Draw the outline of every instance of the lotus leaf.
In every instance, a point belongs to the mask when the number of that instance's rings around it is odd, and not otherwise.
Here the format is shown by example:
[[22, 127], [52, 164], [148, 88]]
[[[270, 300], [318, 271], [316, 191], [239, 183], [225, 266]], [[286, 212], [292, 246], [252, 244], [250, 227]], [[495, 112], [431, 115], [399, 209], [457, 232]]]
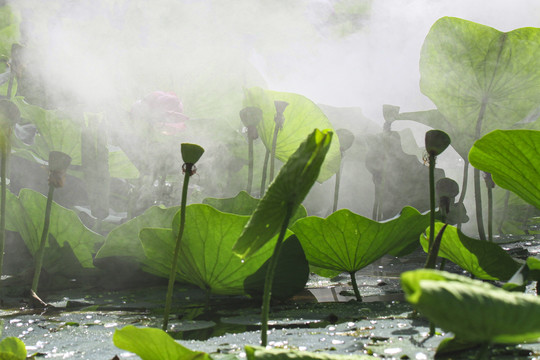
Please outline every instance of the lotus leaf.
[[[515, 260], [498, 245], [491, 242], [474, 239], [469, 237], [464, 234], [454, 226], [447, 226], [442, 239], [438, 255], [451, 261], [458, 265], [480, 279], [489, 280], [497, 280], [508, 281], [521, 265]], [[425, 252], [427, 252], [428, 240], [423, 233], [420, 240]], [[436, 223], [435, 228], [435, 234], [445, 225], [441, 223]]]
[[540, 105], [540, 29], [530, 27], [517, 29], [509, 32], [502, 32], [487, 26], [457, 18], [443, 17], [433, 25], [424, 42], [421, 53], [420, 64], [421, 79], [420, 83], [421, 91], [433, 101], [444, 120], [435, 124], [426, 124], [444, 130], [452, 137], [454, 149], [465, 159], [474, 140], [491, 131], [500, 128], [508, 128], [521, 121]]
[[306, 139], [284, 165], [260, 202], [241, 235], [235, 244], [233, 250], [241, 257], [249, 257], [266, 244], [280, 229], [289, 211], [294, 214], [318, 177], [320, 169], [330, 146], [333, 133], [327, 130], [321, 131], [316, 129]]
[[[67, 209], [53, 202], [51, 210], [49, 233], [55, 239], [58, 246], [62, 248], [69, 247], [83, 268], [93, 268], [93, 257], [96, 247], [103, 242], [103, 237], [84, 226], [75, 212]], [[42, 232], [44, 215], [47, 200], [44, 195], [29, 189], [22, 189], [17, 197], [8, 191], [7, 205], [10, 210], [6, 218], [6, 229], [19, 232], [31, 254], [35, 254], [39, 247]], [[45, 268], [48, 264], [62, 264], [61, 253], [50, 249], [57, 245], [52, 243], [50, 236], [45, 257]], [[64, 263], [63, 268], [68, 265]]]
[[27, 353], [25, 345], [22, 340], [15, 337], [5, 337], [0, 343], [0, 360], [25, 360], [27, 357]]
[[176, 206], [168, 208], [157, 206], [152, 206], [146, 210], [143, 214], [132, 219], [112, 230], [108, 235], [105, 242], [96, 255], [96, 259], [104, 258], [114, 256], [121, 256], [132, 257], [139, 261], [144, 260], [145, 254], [139, 239], [139, 233], [144, 227], [166, 228], [170, 228], [173, 220], [174, 216], [180, 208], [180, 206]]
[[505, 291], [490, 284], [458, 275], [436, 270], [421, 269], [406, 272], [401, 275], [401, 282], [408, 301], [431, 321], [445, 330], [453, 332], [457, 338], [466, 339], [471, 342], [518, 343], [531, 341], [535, 342], [540, 341], [540, 298], [532, 295]]
[[[232, 198], [206, 198], [203, 200], [203, 204], [207, 204], [215, 208], [220, 211], [241, 215], [251, 215], [261, 200], [249, 195], [246, 191], [242, 191]], [[293, 224], [296, 220], [307, 216], [307, 212], [304, 206], [301, 205], [291, 219], [289, 224]]]
[[[284, 101], [289, 104], [284, 111], [285, 122], [278, 134], [275, 154], [277, 159], [286, 162], [305, 139], [314, 129], [333, 129], [331, 124], [324, 113], [311, 101], [303, 96], [296, 94], [266, 90], [256, 87], [245, 90], [244, 106], [252, 106], [259, 107], [263, 112], [263, 120], [257, 127], [259, 136], [267, 148], [271, 150], [275, 124], [274, 117], [276, 112], [274, 101]], [[322, 182], [328, 179], [339, 170], [341, 157], [339, 140], [335, 138], [332, 142], [325, 161], [322, 166], [318, 180]]]
[[406, 247], [411, 243], [417, 241], [419, 236], [429, 225], [429, 214], [420, 214], [415, 208], [405, 207], [397, 218], [384, 222], [377, 222], [365, 217], [356, 214], [347, 209], [340, 210], [332, 214], [325, 219], [313, 216], [298, 220], [291, 228], [300, 241], [310, 264], [325, 269], [352, 273], [359, 270], [392, 251], [398, 251]]
[[114, 345], [119, 348], [137, 354], [143, 360], [209, 360], [212, 358], [206, 353], [193, 351], [186, 348], [177, 342], [164, 331], [154, 328], [139, 328], [131, 325], [127, 325], [121, 329], [116, 329], [113, 336]]
[[469, 161], [474, 167], [491, 174], [495, 184], [513, 192], [540, 210], [540, 131], [534, 130], [495, 130], [475, 142], [469, 153]]
[[[244, 282], [247, 277], [259, 269], [271, 255], [275, 244], [276, 238], [269, 242], [255, 255], [243, 261], [232, 252], [232, 246], [239, 237], [250, 217], [220, 212], [208, 205], [200, 204], [193, 204], [186, 207], [186, 219], [185, 228], [181, 244], [177, 275], [181, 279], [217, 294], [244, 294]], [[143, 262], [143, 270], [168, 278], [172, 262], [175, 239], [175, 235], [178, 231], [180, 213], [175, 216], [172, 229], [164, 229], [146, 228], [141, 230], [140, 237], [146, 256]]]

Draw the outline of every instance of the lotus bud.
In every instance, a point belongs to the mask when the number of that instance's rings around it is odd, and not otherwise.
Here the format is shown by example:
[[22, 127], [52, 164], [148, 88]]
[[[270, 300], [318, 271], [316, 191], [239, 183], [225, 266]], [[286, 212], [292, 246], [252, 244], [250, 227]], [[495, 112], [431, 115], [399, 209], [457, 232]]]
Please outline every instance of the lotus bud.
[[451, 143], [450, 137], [444, 132], [440, 130], [429, 130], [425, 136], [425, 146], [427, 153], [431, 156], [437, 156], [443, 152]]
[[13, 126], [20, 118], [20, 114], [19, 110], [15, 104], [8, 100], [0, 100], [0, 144], [8, 143], [11, 136], [13, 130]]
[[203, 154], [204, 153], [204, 149], [200, 146], [195, 144], [187, 143], [182, 143], [181, 146], [181, 152], [184, 163], [189, 164], [195, 164], [200, 158]]
[[56, 188], [63, 187], [65, 182], [65, 178], [66, 172], [72, 160], [70, 156], [65, 153], [58, 151], [51, 151], [49, 155], [49, 185]]
[[290, 104], [284, 101], [274, 101], [274, 103], [276, 110], [276, 114], [274, 118], [274, 120], [278, 128], [282, 128], [285, 119], [284, 118], [283, 114], [286, 108], [286, 107]]
[[343, 129], [337, 129], [336, 131], [340, 144], [340, 150], [342, 153], [349, 149], [352, 145], [355, 139], [355, 138], [354, 134], [350, 131], [342, 128]]
[[439, 207], [444, 209], [446, 213], [450, 213], [450, 207], [453, 202], [453, 199], [458, 195], [459, 191], [459, 185], [453, 180], [449, 178], [443, 178], [438, 180], [436, 184], [436, 190], [439, 200]]
[[246, 107], [240, 111], [240, 117], [242, 122], [246, 127], [248, 131], [248, 137], [254, 140], [258, 138], [257, 125], [262, 121], [263, 117], [262, 110], [257, 107]]

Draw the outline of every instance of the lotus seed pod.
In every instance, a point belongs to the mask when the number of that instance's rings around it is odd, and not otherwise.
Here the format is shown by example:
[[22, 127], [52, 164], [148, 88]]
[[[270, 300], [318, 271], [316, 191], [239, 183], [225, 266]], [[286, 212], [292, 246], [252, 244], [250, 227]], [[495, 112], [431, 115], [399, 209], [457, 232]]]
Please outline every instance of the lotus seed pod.
[[392, 105], [384, 104], [383, 107], [383, 116], [385, 120], [385, 122], [390, 123], [391, 123], [396, 120], [399, 113], [400, 108], [401, 107]]
[[181, 152], [184, 163], [193, 164], [195, 164], [200, 158], [203, 154], [204, 153], [204, 149], [200, 146], [195, 144], [187, 143], [182, 143], [181, 146]]
[[240, 111], [240, 117], [243, 124], [247, 127], [255, 127], [261, 122], [263, 118], [262, 111], [260, 108], [256, 107], [246, 107]]
[[336, 131], [340, 144], [340, 150], [341, 152], [345, 152], [347, 150], [351, 147], [353, 143], [355, 138], [353, 133], [351, 131], [341, 128], [343, 129], [337, 129]]
[[274, 101], [275, 109], [276, 107], [276, 112], [281, 115], [285, 110], [289, 103], [284, 101]]
[[70, 156], [65, 153], [58, 151], [51, 151], [49, 155], [49, 185], [56, 188], [63, 187], [65, 180], [65, 175], [68, 168], [72, 160]]
[[456, 197], [459, 193], [459, 185], [453, 180], [449, 178], [442, 178], [437, 181], [436, 186], [436, 192], [439, 198], [443, 197], [452, 198]]
[[429, 155], [433, 156], [437, 156], [443, 152], [451, 143], [450, 137], [444, 132], [440, 130], [429, 130], [425, 136], [425, 148]]

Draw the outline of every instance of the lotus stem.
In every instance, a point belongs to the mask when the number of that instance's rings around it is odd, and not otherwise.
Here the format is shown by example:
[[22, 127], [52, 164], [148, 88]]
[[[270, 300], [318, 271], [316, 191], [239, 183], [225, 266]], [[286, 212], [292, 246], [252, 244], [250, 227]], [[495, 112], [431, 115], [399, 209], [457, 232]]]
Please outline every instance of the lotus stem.
[[468, 182], [469, 164], [469, 163], [468, 159], [464, 159], [464, 165], [463, 178], [460, 196], [458, 202], [459, 203], [463, 203], [467, 189]]
[[476, 214], [478, 231], [480, 240], [486, 241], [486, 237], [485, 232], [483, 221], [482, 204], [481, 196], [480, 175], [480, 170], [475, 168], [474, 171], [474, 178], [475, 200]]
[[247, 185], [246, 189], [247, 193], [251, 195], [253, 178], [254, 164], [254, 153], [253, 146], [254, 140], [248, 134], [248, 176]]
[[435, 227], [435, 202], [436, 204], [435, 197], [435, 184], [434, 175], [435, 171], [436, 155], [429, 154], [429, 181], [430, 203], [430, 226], [428, 246], [428, 250], [431, 251], [433, 245], [435, 234], [434, 235]]
[[360, 293], [359, 290], [355, 274], [357, 272], [350, 272], [351, 281], [353, 289], [356, 299], [358, 302], [362, 302], [362, 298]]
[[508, 208], [509, 205], [510, 191], [507, 190], [505, 195], [504, 204], [503, 210], [500, 222], [498, 227], [498, 231], [499, 235], [502, 235], [502, 229], [507, 216]]
[[[437, 257], [444, 232], [448, 224], [444, 224], [444, 225], [439, 231], [437, 235], [437, 236], [428, 249], [428, 257], [425, 265], [424, 268], [430, 269], [434, 269], [435, 267]], [[432, 229], [430, 227], [430, 234]]]
[[171, 307], [175, 280], [179, 254], [180, 252], [180, 247], [185, 225], [185, 213], [187, 201], [187, 195], [190, 175], [191, 177], [194, 164], [192, 163], [185, 163], [185, 170], [181, 201], [180, 218], [179, 230], [177, 235], [176, 242], [168, 285], [166, 297], [162, 330], [166, 331], [168, 327], [169, 315]]
[[35, 293], [37, 293], [38, 285], [43, 262], [44, 253], [47, 240], [49, 233], [50, 217], [52, 205], [55, 186], [50, 183], [48, 192], [45, 213], [44, 224], [40, 244], [35, 256], [35, 269], [32, 284], [31, 290]]
[[340, 167], [336, 173], [335, 189], [334, 193], [333, 212], [337, 211], [339, 195], [340, 180], [341, 176], [341, 170], [342, 172], [341, 165]]
[[270, 162], [269, 179], [270, 183], [273, 179], [274, 175], [275, 159], [275, 155], [277, 143], [277, 136], [280, 129], [276, 123], [276, 126], [274, 130], [272, 144], [270, 158]]
[[488, 240], [493, 243], [493, 194], [492, 190], [495, 186], [495, 184], [492, 179], [491, 174], [489, 173], [484, 172], [484, 178], [487, 189], [488, 205]]
[[5, 238], [6, 216], [7, 189], [6, 179], [7, 177], [7, 167], [8, 153], [9, 145], [7, 141], [2, 145], [1, 152], [1, 162], [0, 166], [1, 190], [0, 225], [0, 278], [3, 272], [3, 262], [5, 246]]
[[266, 274], [263, 296], [263, 302], [261, 310], [261, 346], [267, 346], [269, 312], [271, 296], [271, 292], [274, 278], [275, 271], [282, 245], [292, 214], [292, 205], [288, 204], [284, 220], [271, 258], [268, 267]]
[[266, 184], [267, 170], [270, 153], [268, 149], [266, 149], [265, 155], [262, 172], [261, 187], [259, 196], [261, 199], [265, 192]]

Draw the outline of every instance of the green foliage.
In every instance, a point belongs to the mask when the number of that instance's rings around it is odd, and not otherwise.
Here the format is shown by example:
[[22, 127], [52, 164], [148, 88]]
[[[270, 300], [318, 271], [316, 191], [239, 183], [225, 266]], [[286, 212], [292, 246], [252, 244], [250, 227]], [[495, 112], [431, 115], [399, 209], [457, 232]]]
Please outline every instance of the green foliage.
[[[246, 89], [244, 106], [254, 106], [260, 108], [263, 112], [263, 120], [257, 127], [259, 136], [265, 145], [267, 149], [271, 149], [275, 125], [274, 116], [276, 112], [274, 101], [284, 101], [289, 104], [284, 111], [284, 116], [285, 120], [282, 128], [279, 132], [277, 137], [276, 152], [276, 158], [284, 162], [286, 162], [310, 133], [315, 129], [332, 129], [332, 126], [323, 112], [311, 101], [303, 96], [296, 94], [266, 90], [259, 88]], [[327, 157], [322, 166], [318, 180], [322, 182], [328, 179], [339, 170], [341, 156], [339, 140], [335, 138], [328, 151]]]
[[[103, 237], [84, 226], [74, 211], [65, 208], [53, 202], [51, 212], [48, 243], [45, 253], [44, 267], [56, 266], [63, 263], [62, 268], [68, 268], [67, 260], [62, 258], [62, 252], [55, 248], [65, 249], [70, 248], [82, 267], [87, 268], [93, 268], [93, 257], [95, 250], [103, 241]], [[43, 227], [43, 221], [46, 204], [46, 197], [35, 191], [28, 189], [22, 189], [18, 197], [8, 192], [7, 206], [10, 210], [7, 215], [6, 228], [9, 230], [19, 232], [29, 250], [33, 256], [38, 250]], [[51, 235], [55, 241], [51, 241]]]
[[501, 32], [493, 28], [457, 18], [443, 17], [434, 24], [426, 38], [421, 52], [420, 65], [421, 80], [420, 85], [422, 92], [435, 103], [440, 114], [429, 112], [414, 119], [435, 128], [446, 131], [453, 140], [453, 147], [465, 159], [474, 141], [489, 132], [498, 128], [508, 128], [519, 122], [540, 105], [540, 29], [530, 27], [517, 29], [509, 32]]
[[385, 222], [378, 222], [356, 214], [347, 209], [340, 210], [332, 214], [325, 219], [313, 216], [298, 220], [292, 228], [295, 234], [299, 238], [309, 263], [314, 266], [326, 269], [349, 273], [357, 271], [390, 252], [395, 253], [417, 241], [419, 236], [429, 225], [429, 214], [422, 215], [415, 208], [405, 207], [398, 218]]
[[120, 329], [116, 329], [113, 338], [114, 345], [119, 348], [136, 354], [143, 360], [209, 360], [212, 358], [206, 353], [193, 351], [186, 348], [177, 342], [165, 332], [159, 329], [153, 328], [140, 328], [130, 325]]
[[318, 352], [318, 353], [313, 352], [290, 350], [275, 348], [268, 348], [257, 346], [245, 346], [246, 356], [248, 360], [372, 360], [378, 358], [366, 355], [347, 355], [323, 353]]
[[166, 208], [159, 206], [152, 206], [142, 214], [113, 229], [108, 235], [105, 242], [96, 255], [96, 258], [104, 258], [114, 256], [120, 256], [133, 257], [134, 260], [141, 261], [145, 259], [145, 254], [139, 238], [139, 232], [144, 228], [150, 227], [155, 228], [170, 228], [175, 215], [181, 206]]
[[540, 131], [534, 130], [495, 130], [475, 142], [469, 153], [469, 161], [474, 167], [491, 174], [495, 184], [513, 192], [529, 203], [540, 209]]
[[2, 6], [0, 9], [0, 57], [7, 58], [11, 57], [11, 52], [12, 44], [18, 42], [20, 37], [20, 32], [19, 27], [20, 19], [19, 15], [13, 12], [11, 6]]
[[[285, 240], [282, 246], [277, 262], [274, 279], [271, 292], [273, 298], [283, 299], [287, 299], [293, 296], [302, 290], [307, 282], [309, 277], [310, 268], [301, 244], [296, 236], [292, 235]], [[244, 288], [247, 294], [253, 297], [262, 298], [265, 278], [269, 266], [270, 258], [253, 274], [247, 277], [244, 282]]]
[[472, 342], [485, 343], [489, 342], [500, 343], [518, 343], [531, 341], [536, 343], [540, 338], [540, 298], [530, 295], [520, 293], [508, 292], [487, 283], [462, 276], [435, 270], [422, 269], [406, 272], [401, 275], [401, 282], [408, 301], [425, 316], [446, 331], [451, 331], [459, 338]]
[[[276, 241], [275, 237], [270, 241], [255, 255], [243, 261], [232, 252], [232, 246], [239, 237], [250, 217], [220, 212], [208, 205], [200, 204], [193, 204], [186, 207], [186, 221], [180, 251], [177, 274], [179, 279], [196, 285], [213, 293], [234, 295], [245, 294], [244, 287], [244, 282], [246, 278], [254, 273], [269, 259]], [[143, 263], [143, 270], [168, 278], [171, 267], [175, 242], [175, 235], [178, 231], [180, 213], [178, 211], [173, 222], [173, 229], [164, 229], [146, 228], [141, 230], [140, 235], [141, 241], [146, 257]], [[305, 286], [307, 278], [300, 284], [292, 279], [287, 279], [287, 273], [283, 281], [294, 288]], [[290, 261], [298, 263], [298, 252], [284, 257]]]
[[27, 357], [27, 353], [25, 345], [21, 340], [15, 337], [5, 337], [0, 343], [0, 360], [25, 360]]
[[[207, 204], [215, 208], [220, 211], [241, 215], [251, 215], [261, 200], [249, 195], [246, 191], [242, 191], [232, 198], [206, 198], [203, 200], [203, 204]], [[290, 221], [291, 226], [296, 220], [307, 216], [307, 212], [304, 206], [300, 205]]]
[[[458, 265], [478, 278], [486, 280], [500, 280], [505, 281], [511, 278], [514, 273], [519, 269], [520, 264], [515, 260], [497, 244], [468, 237], [455, 227], [451, 226], [447, 226], [442, 239], [438, 255], [451, 261]], [[424, 251], [428, 252], [428, 239], [423, 233], [420, 239]], [[438, 233], [444, 224], [440, 223], [435, 223], [435, 233]]]
[[293, 214], [306, 196], [319, 175], [320, 169], [331, 144], [332, 132], [327, 130], [321, 131], [315, 129], [290, 157], [277, 176], [258, 205], [233, 249], [238, 255], [244, 258], [252, 255], [269, 241], [280, 229], [285, 219], [289, 208]]

